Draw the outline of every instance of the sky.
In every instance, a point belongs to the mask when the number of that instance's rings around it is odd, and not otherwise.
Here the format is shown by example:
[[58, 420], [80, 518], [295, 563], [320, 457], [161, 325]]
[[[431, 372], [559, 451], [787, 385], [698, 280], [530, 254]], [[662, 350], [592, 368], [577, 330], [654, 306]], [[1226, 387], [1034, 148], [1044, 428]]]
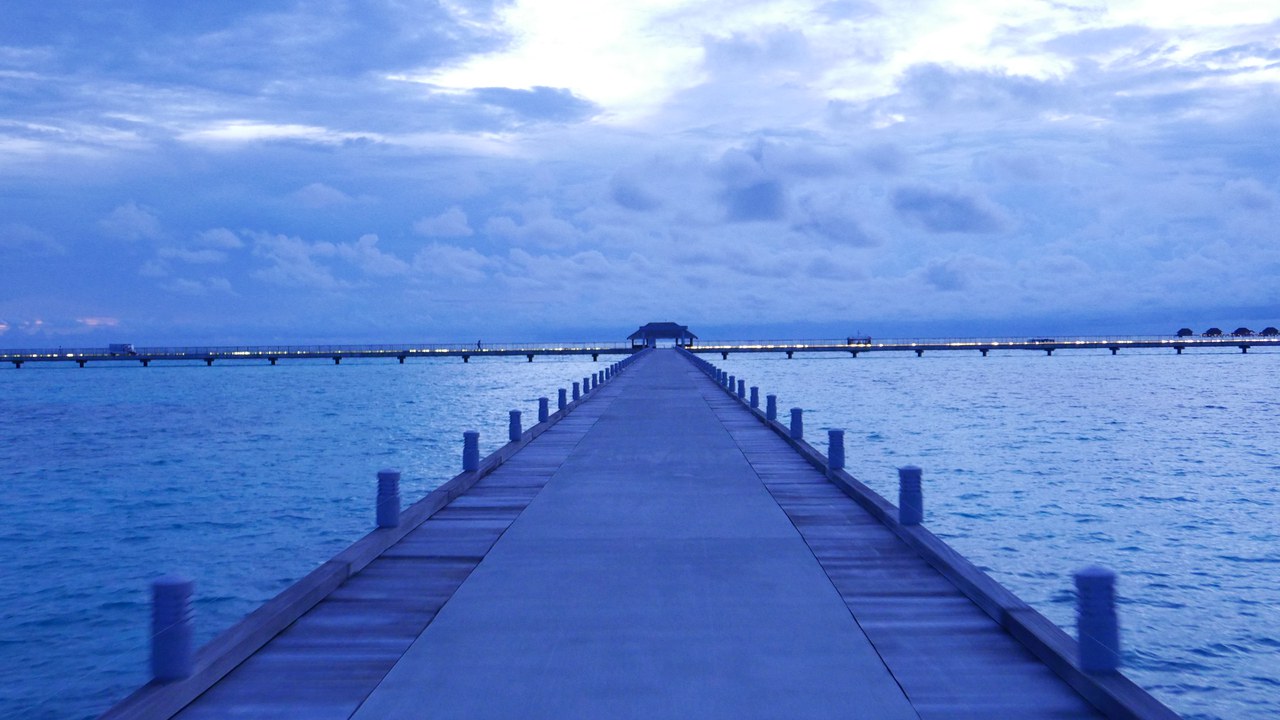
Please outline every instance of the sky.
[[1280, 325], [1280, 3], [1273, 0], [970, 0], [741, 0], [285, 1], [225, 2], [10, 0], [0, 24], [0, 347], [341, 342], [619, 340], [645, 321], [680, 321], [705, 338], [1170, 333], [1182, 326]]

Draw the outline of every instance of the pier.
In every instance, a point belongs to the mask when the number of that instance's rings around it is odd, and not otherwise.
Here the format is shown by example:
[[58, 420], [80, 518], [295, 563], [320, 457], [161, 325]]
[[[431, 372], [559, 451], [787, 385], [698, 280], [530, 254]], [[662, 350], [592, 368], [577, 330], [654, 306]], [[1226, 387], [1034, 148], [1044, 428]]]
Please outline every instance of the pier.
[[356, 345], [352, 344], [312, 345], [291, 345], [140, 347], [128, 346], [127, 350], [113, 350], [109, 348], [58, 348], [11, 350], [0, 350], [0, 363], [7, 363], [19, 368], [28, 363], [73, 363], [82, 368], [90, 363], [113, 362], [128, 362], [147, 367], [156, 362], [202, 362], [209, 366], [222, 361], [256, 361], [275, 365], [282, 360], [324, 360], [339, 364], [345, 359], [362, 358], [377, 358], [395, 360], [402, 364], [411, 359], [456, 357], [468, 362], [474, 357], [499, 357], [522, 356], [529, 362], [540, 356], [589, 355], [596, 361], [602, 356], [629, 355], [635, 350], [629, 343], [614, 342], [512, 343], [488, 344], [478, 343]]
[[[124, 362], [149, 367], [154, 363], [177, 362], [213, 364], [228, 361], [254, 361], [274, 365], [283, 360], [321, 360], [339, 364], [345, 359], [364, 358], [395, 360], [402, 364], [411, 359], [460, 358], [464, 363], [476, 358], [524, 357], [529, 363], [539, 356], [591, 356], [594, 362], [604, 357], [630, 355], [645, 346], [631, 342], [564, 342], [556, 343], [453, 343], [429, 344], [224, 346], [139, 347], [123, 352], [99, 348], [0, 349], [0, 363], [19, 368], [28, 363], [74, 364], [84, 369], [89, 363]], [[1186, 350], [1224, 349], [1246, 353], [1252, 348], [1279, 348], [1280, 336], [1156, 337], [1147, 336], [1013, 339], [1008, 338], [885, 339], [873, 341], [867, 338], [689, 343], [681, 346], [695, 354], [718, 354], [724, 359], [735, 353], [784, 353], [789, 359], [798, 354], [846, 354], [854, 358], [867, 353], [913, 353], [917, 356], [935, 352], [976, 352], [985, 357], [993, 351], [1037, 351], [1051, 356], [1059, 350], [1108, 350], [1114, 355], [1122, 350], [1145, 349], [1166, 349], [1181, 354]]]
[[509, 443], [485, 459], [476, 457], [474, 436], [467, 436], [460, 475], [399, 513], [393, 471], [380, 474], [377, 529], [211, 642], [174, 673], [141, 688], [106, 714], [108, 718], [678, 717], [769, 718], [1173, 718], [1174, 714], [1109, 666], [1087, 662], [1099, 631], [1082, 647], [919, 525], [922, 508], [918, 496], [896, 509], [843, 470], [843, 448], [832, 434], [826, 455], [806, 440], [800, 415], [778, 423], [776, 397], [760, 393], [680, 348], [635, 353], [584, 380], [579, 398], [540, 405], [539, 422], [526, 429], [513, 411]]

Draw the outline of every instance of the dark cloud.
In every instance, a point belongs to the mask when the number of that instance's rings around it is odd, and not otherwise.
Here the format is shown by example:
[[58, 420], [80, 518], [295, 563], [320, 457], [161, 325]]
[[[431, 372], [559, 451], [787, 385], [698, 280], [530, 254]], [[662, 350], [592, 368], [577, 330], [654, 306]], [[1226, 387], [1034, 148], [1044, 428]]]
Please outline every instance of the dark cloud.
[[946, 258], [931, 260], [923, 270], [923, 278], [927, 284], [939, 290], [951, 292], [959, 292], [973, 289], [978, 280], [991, 277], [1005, 269], [1003, 265], [986, 258], [969, 255], [959, 255]]
[[758, 142], [748, 149], [733, 149], [725, 152], [713, 169], [723, 185], [720, 196], [724, 205], [726, 219], [733, 222], [768, 221], [783, 219], [786, 212], [786, 194], [781, 180], [765, 164], [767, 145]]
[[1056, 88], [1049, 83], [1032, 78], [999, 72], [990, 72], [962, 69], [931, 63], [910, 67], [900, 85], [902, 97], [928, 109], [979, 110], [989, 112], [1014, 106], [1023, 107], [1049, 107], [1056, 98]]
[[115, 78], [150, 83], [159, 81], [225, 89], [257, 89], [268, 83], [279, 87], [283, 81], [324, 75], [359, 76], [365, 73], [435, 66], [462, 54], [495, 48], [506, 39], [494, 35], [472, 20], [492, 13], [485, 3], [473, 3], [467, 18], [459, 18], [437, 3], [388, 3], [375, 0], [299, 3], [288, 0], [263, 0], [247, 12], [237, 4], [201, 3], [190, 5], [153, 1], [75, 6], [75, 23], [65, 22], [68, 10], [63, 3], [17, 3], [5, 9], [8, 31], [0, 30], [0, 44], [54, 48], [56, 67], [64, 72], [92, 75], [108, 74]]
[[780, 183], [772, 180], [763, 180], [741, 187], [730, 188], [725, 191], [724, 196], [728, 219], [735, 222], [754, 221], [769, 221], [782, 219], [786, 210], [785, 194]]
[[611, 197], [618, 205], [631, 210], [646, 212], [658, 209], [662, 204], [661, 200], [643, 186], [638, 178], [622, 173], [617, 173], [611, 178], [609, 188]]
[[935, 233], [953, 233], [980, 234], [1001, 232], [1006, 224], [999, 211], [981, 199], [963, 194], [919, 186], [907, 186], [896, 189], [891, 196], [891, 205], [901, 218]]
[[868, 247], [880, 244], [879, 239], [867, 233], [854, 213], [855, 203], [851, 198], [844, 196], [811, 196], [802, 199], [798, 204], [806, 219], [797, 225], [796, 229], [816, 237], [855, 247]]
[[497, 87], [474, 89], [471, 94], [482, 103], [508, 110], [525, 119], [540, 121], [573, 122], [585, 119], [596, 113], [599, 109], [593, 103], [577, 97], [568, 89], [539, 86], [528, 90]]
[[867, 165], [878, 172], [888, 175], [896, 175], [902, 173], [909, 163], [910, 157], [899, 147], [890, 143], [883, 143], [865, 148], [858, 153]]

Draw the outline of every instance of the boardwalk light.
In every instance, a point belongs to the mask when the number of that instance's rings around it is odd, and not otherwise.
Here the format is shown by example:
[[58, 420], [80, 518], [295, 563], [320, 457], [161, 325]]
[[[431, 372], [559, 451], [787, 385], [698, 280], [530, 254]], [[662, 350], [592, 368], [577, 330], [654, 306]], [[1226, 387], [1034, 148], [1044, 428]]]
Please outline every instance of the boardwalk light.
[[549, 399], [546, 397], [540, 397], [538, 400], [539, 405], [538, 410], [538, 422], [541, 423], [546, 422], [549, 418]]
[[756, 386], [752, 386], [749, 393], [750, 399], [750, 407], [756, 410], [759, 406], [759, 388]]
[[777, 417], [777, 396], [773, 394], [768, 394], [766, 397], [766, 419], [769, 421], [776, 421]]
[[792, 439], [799, 440], [803, 438], [803, 412], [802, 408], [791, 408], [790, 413], [791, 417], [790, 426], [790, 436]]
[[188, 678], [194, 672], [194, 627], [191, 600], [195, 585], [190, 579], [174, 576], [164, 576], [152, 582], [151, 666], [153, 678], [159, 682], [168, 682]]
[[919, 467], [911, 466], [905, 466], [898, 469], [899, 479], [899, 520], [902, 525], [917, 525], [921, 523], [923, 518], [922, 479], [922, 471]]
[[509, 410], [509, 441], [514, 442], [519, 441], [523, 433], [522, 428], [521, 415], [521, 411], [517, 410]]
[[464, 431], [463, 468], [463, 472], [473, 472], [478, 470], [479, 466], [479, 445], [478, 443], [479, 435], [478, 431]]
[[400, 497], [399, 486], [401, 475], [400, 471], [393, 469], [384, 469], [377, 473], [378, 485], [376, 503], [376, 520], [378, 528], [389, 528], [398, 526], [400, 513]]
[[827, 456], [828, 458], [828, 466], [829, 474], [833, 474], [837, 471], [845, 468], [844, 430], [840, 429], [828, 429], [829, 445]]
[[1115, 573], [1103, 567], [1091, 566], [1075, 572], [1074, 579], [1077, 590], [1077, 626], [1080, 669], [1088, 673], [1114, 673], [1119, 667], [1119, 634], [1115, 603], [1114, 587], [1116, 579]]

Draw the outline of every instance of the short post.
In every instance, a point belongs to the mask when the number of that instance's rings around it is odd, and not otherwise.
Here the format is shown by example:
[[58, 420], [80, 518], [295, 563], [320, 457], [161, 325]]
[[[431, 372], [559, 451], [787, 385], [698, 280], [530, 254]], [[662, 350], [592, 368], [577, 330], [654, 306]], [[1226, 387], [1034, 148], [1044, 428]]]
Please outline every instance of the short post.
[[538, 422], [541, 423], [546, 422], [549, 418], [549, 399], [545, 397], [540, 397], [538, 400], [539, 404], [538, 413]]
[[770, 421], [776, 421], [777, 417], [777, 396], [769, 393], [766, 397], [766, 419]]
[[828, 429], [829, 444], [827, 456], [828, 458], [828, 474], [833, 475], [837, 471], [844, 469], [845, 463], [844, 430], [840, 429]]
[[580, 398], [580, 386], [579, 382], [574, 381], [572, 388], [572, 397], [575, 402]]
[[194, 627], [191, 600], [195, 584], [190, 580], [176, 576], [164, 576], [152, 582], [151, 666], [153, 678], [161, 683], [188, 678], [194, 672]]
[[523, 433], [521, 419], [522, 412], [518, 410], [509, 410], [509, 442], [519, 441]]
[[911, 466], [899, 467], [899, 520], [902, 525], [917, 525], [921, 523], [923, 518], [922, 480], [922, 471], [919, 467]]
[[564, 410], [567, 405], [567, 390], [561, 387], [558, 391], [558, 410]]
[[753, 385], [750, 389], [750, 407], [756, 410], [759, 406], [759, 388]]
[[739, 379], [737, 382], [737, 387], [736, 394], [739, 399], [745, 398], [746, 392], [745, 380]]
[[384, 469], [377, 473], [378, 486], [376, 504], [376, 514], [377, 528], [392, 528], [399, 526], [400, 506], [400, 497], [399, 486], [401, 475], [399, 470], [391, 469]]
[[479, 431], [464, 431], [463, 468], [463, 472], [473, 472], [478, 470], [479, 466], [479, 447], [478, 443], [479, 435]]
[[727, 387], [731, 393], [735, 390], [737, 382], [736, 380], [736, 376], [732, 374], [728, 376], [728, 380]]
[[1111, 570], [1097, 566], [1090, 566], [1076, 572], [1074, 578], [1077, 591], [1077, 626], [1080, 669], [1087, 673], [1114, 673], [1119, 667], [1119, 633], [1115, 602], [1114, 586], [1117, 577]]
[[803, 412], [802, 408], [791, 408], [790, 412], [791, 416], [790, 425], [790, 436], [792, 439], [799, 440], [803, 438]]
[[591, 389], [590, 380], [586, 377], [584, 377], [581, 384], [582, 394], [585, 395], [589, 393]]

